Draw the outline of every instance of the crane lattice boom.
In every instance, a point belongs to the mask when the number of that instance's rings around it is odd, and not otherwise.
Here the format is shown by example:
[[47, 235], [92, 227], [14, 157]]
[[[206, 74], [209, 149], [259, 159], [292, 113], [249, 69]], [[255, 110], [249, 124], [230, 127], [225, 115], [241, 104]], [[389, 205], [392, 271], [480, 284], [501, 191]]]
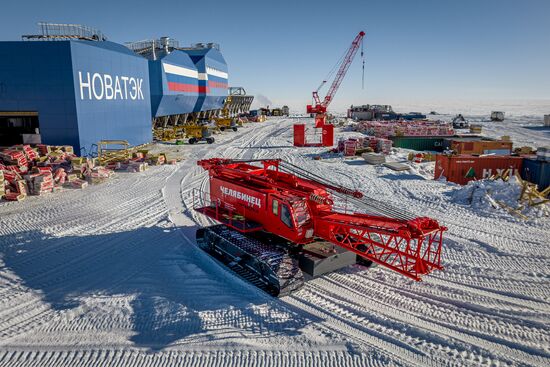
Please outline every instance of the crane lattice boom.
[[347, 52], [339, 69], [334, 80], [331, 85], [329, 90], [322, 103], [325, 108], [329, 105], [337, 91], [349, 68], [357, 52], [365, 34], [362, 30], [355, 38]]

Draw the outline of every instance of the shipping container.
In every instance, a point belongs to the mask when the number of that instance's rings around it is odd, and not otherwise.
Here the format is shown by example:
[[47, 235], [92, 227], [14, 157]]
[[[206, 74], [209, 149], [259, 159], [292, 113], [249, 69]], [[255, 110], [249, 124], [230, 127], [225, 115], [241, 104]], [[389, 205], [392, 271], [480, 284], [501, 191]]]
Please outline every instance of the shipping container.
[[450, 150], [452, 146], [453, 141], [476, 141], [484, 139], [489, 140], [494, 140], [489, 138], [485, 138], [479, 135], [469, 134], [460, 134], [462, 135], [457, 135], [450, 137], [445, 138], [443, 142], [443, 146], [444, 150]]
[[550, 162], [533, 159], [524, 159], [523, 166], [521, 173], [521, 177], [526, 180], [533, 183], [537, 184], [539, 190], [543, 190], [550, 186]]
[[393, 146], [396, 147], [415, 150], [418, 151], [433, 151], [442, 152], [444, 139], [449, 137], [437, 136], [415, 136], [411, 137], [399, 136], [390, 137], [393, 143]]
[[500, 140], [500, 141], [485, 139], [487, 138], [450, 138], [450, 149], [455, 151], [459, 154], [487, 154], [510, 155], [512, 151], [513, 143], [509, 141]]
[[514, 175], [516, 171], [521, 172], [523, 157], [507, 156], [485, 156], [463, 155], [449, 155], [439, 154], [436, 158], [435, 170], [434, 175], [434, 179], [446, 178], [448, 181], [463, 185], [473, 180], [488, 178], [496, 174], [502, 174], [508, 169], [512, 170], [508, 173]]

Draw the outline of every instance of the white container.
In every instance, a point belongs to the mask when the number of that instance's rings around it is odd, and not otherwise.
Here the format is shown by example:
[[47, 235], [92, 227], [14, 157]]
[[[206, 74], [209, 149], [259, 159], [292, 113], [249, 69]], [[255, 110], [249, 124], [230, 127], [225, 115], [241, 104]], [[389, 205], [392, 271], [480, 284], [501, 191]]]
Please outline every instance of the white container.
[[550, 127], [550, 114], [548, 115], [544, 115], [544, 126], [549, 127]]

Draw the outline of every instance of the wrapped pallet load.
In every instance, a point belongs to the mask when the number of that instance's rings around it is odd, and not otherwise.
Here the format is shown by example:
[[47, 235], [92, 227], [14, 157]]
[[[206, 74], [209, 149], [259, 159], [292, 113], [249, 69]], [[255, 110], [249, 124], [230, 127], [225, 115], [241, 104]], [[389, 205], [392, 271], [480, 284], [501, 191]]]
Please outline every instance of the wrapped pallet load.
[[4, 175], [2, 170], [0, 170], [0, 199], [4, 198], [5, 192]]

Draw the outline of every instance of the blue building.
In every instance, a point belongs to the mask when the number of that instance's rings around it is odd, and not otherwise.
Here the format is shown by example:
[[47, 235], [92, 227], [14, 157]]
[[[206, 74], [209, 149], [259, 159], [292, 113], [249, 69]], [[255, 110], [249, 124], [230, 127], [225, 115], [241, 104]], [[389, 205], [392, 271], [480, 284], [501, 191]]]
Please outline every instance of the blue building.
[[228, 71], [226, 62], [216, 44], [208, 43], [210, 44], [198, 44], [193, 48], [185, 49], [195, 64], [199, 74], [199, 97], [195, 106], [195, 111], [204, 111], [215, 110], [221, 108], [227, 95], [228, 83]]
[[99, 140], [126, 140], [132, 145], [139, 145], [152, 141], [152, 129], [159, 121], [165, 125], [169, 122], [175, 125], [185, 123], [189, 116], [209, 117], [221, 109], [227, 96], [227, 65], [216, 44], [199, 44], [190, 48], [180, 48], [176, 41], [168, 39], [123, 45], [107, 41], [100, 31], [78, 25], [39, 23], [43, 31], [38, 35], [23, 36], [24, 41], [0, 42], [0, 146], [22, 143], [41, 143], [53, 145], [72, 145], [77, 153], [83, 155], [93, 154]]
[[89, 154], [100, 139], [123, 139], [134, 145], [152, 141], [150, 93], [148, 61], [121, 45], [86, 35], [57, 41], [41, 41], [35, 40], [12, 42], [0, 42], [0, 145], [22, 143], [27, 136], [34, 135], [31, 141], [55, 145], [67, 144], [72, 145], [77, 153]]
[[228, 91], [228, 71], [226, 62], [216, 43], [199, 43], [189, 47], [181, 48], [178, 41], [165, 37], [156, 40], [139, 41], [125, 44], [133, 51], [149, 60], [152, 114], [154, 126], [176, 125], [185, 123], [189, 116], [199, 117], [209, 117], [214, 115], [223, 107]]

